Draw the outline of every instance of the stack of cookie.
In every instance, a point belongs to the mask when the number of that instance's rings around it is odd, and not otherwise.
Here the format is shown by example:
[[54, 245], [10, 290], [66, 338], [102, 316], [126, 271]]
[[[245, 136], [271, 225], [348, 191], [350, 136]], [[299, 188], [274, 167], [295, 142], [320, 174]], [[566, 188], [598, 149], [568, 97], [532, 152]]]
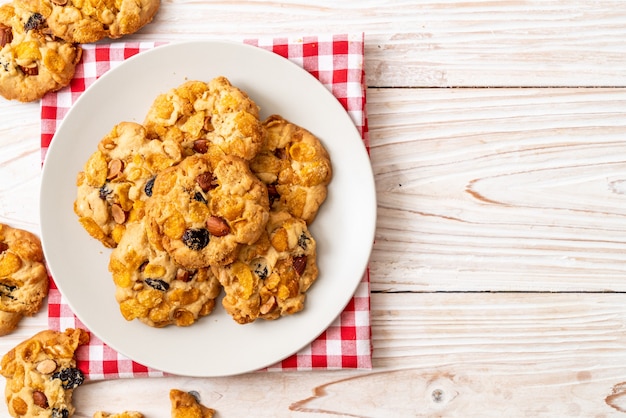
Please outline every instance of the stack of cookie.
[[74, 75], [76, 65], [80, 60], [82, 51], [80, 44], [95, 42], [104, 38], [118, 38], [135, 32], [151, 21], [159, 8], [160, 0], [135, 0], [101, 1], [95, 2], [79, 0], [15, 0], [0, 6], [0, 95], [8, 99], [28, 102], [40, 99], [46, 92], [58, 90], [69, 84]]
[[73, 208], [85, 230], [112, 250], [109, 265], [122, 315], [128, 320], [137, 319], [155, 328], [170, 325], [187, 326], [213, 311], [216, 299], [224, 288], [222, 304], [236, 322], [243, 324], [260, 319], [274, 319], [301, 311], [304, 307], [305, 293], [318, 276], [315, 240], [308, 229], [325, 198], [332, 173], [329, 155], [321, 143], [312, 133], [276, 115], [261, 122], [258, 107], [252, 98], [223, 76], [207, 81], [189, 81], [157, 97], [150, 108], [143, 123], [119, 122], [100, 142], [77, 177], [77, 197]]

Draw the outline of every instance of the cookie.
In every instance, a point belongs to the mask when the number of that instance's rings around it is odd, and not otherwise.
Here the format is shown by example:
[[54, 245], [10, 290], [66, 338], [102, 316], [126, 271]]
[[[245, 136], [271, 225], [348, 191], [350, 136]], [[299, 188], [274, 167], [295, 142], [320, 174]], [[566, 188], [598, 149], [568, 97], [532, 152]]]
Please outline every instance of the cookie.
[[152, 104], [144, 121], [149, 137], [170, 138], [182, 144], [189, 154], [196, 152], [204, 153], [210, 146], [217, 146], [224, 154], [237, 156], [247, 160], [252, 159], [260, 150], [265, 137], [259, 117], [259, 108], [251, 98], [242, 90], [232, 85], [227, 78], [220, 76], [207, 83], [200, 81], [189, 81], [157, 97]]
[[144, 415], [138, 412], [134, 411], [125, 411], [121, 413], [108, 413], [103, 411], [99, 411], [95, 413], [94, 412], [93, 418], [144, 418]]
[[7, 99], [28, 102], [37, 100], [44, 96], [47, 92], [59, 90], [69, 84], [74, 75], [76, 66], [82, 56], [82, 49], [77, 45], [65, 41], [51, 35], [41, 14], [31, 12], [13, 3], [7, 3], [0, 6], [0, 94]]
[[164, 248], [176, 262], [188, 268], [198, 268], [229, 263], [235, 258], [240, 245], [254, 243], [263, 231], [269, 215], [269, 203], [266, 187], [251, 173], [245, 160], [228, 155], [216, 161], [197, 153], [186, 158], [177, 165], [160, 172], [154, 182], [152, 194], [146, 205], [146, 216], [149, 223], [148, 234], [151, 244], [159, 249]]
[[159, 0], [124, 0], [110, 1], [58, 0], [15, 0], [21, 7], [30, 11], [40, 14], [53, 34], [57, 37], [72, 43], [92, 43], [104, 38], [117, 38], [134, 33], [151, 21], [161, 5]]
[[211, 418], [215, 415], [215, 410], [202, 405], [193, 393], [189, 392], [185, 392], [177, 389], [172, 389], [169, 394], [171, 403], [171, 418]]
[[258, 318], [267, 319], [274, 319], [301, 311], [304, 307], [306, 292], [318, 277], [318, 269], [316, 261], [316, 242], [303, 220], [294, 217], [287, 212], [276, 212], [272, 211], [265, 232], [255, 244], [242, 248], [237, 259], [231, 265], [215, 267], [214, 270], [225, 291], [225, 295], [222, 301], [223, 306], [236, 322], [243, 324], [253, 322]]
[[126, 320], [138, 319], [145, 324], [155, 327], [161, 327], [172, 324], [179, 326], [190, 326], [200, 318], [211, 313], [215, 305], [215, 300], [221, 292], [221, 286], [209, 268], [188, 269], [181, 266], [172, 259], [166, 251], [153, 248], [148, 241], [144, 222], [139, 221], [128, 225], [120, 244], [111, 252], [109, 267], [116, 285], [116, 299], [120, 306], [120, 311]]
[[157, 173], [179, 162], [183, 158], [181, 146], [172, 140], [152, 140], [147, 138], [145, 129], [142, 125], [132, 122], [120, 122], [100, 142], [97, 149], [86, 162], [83, 170], [77, 175], [77, 197], [74, 204], [74, 211], [77, 215], [81, 224], [90, 235], [100, 241], [107, 247], [114, 248], [120, 240], [127, 223], [143, 218], [145, 201], [151, 194], [152, 183]]
[[0, 335], [4, 335], [14, 330], [19, 322], [22, 316], [31, 316], [39, 311], [48, 292], [49, 279], [45, 265], [41, 243], [38, 237], [27, 231], [0, 224]]
[[307, 130], [286, 120], [278, 115], [272, 115], [263, 122], [266, 133], [266, 141], [261, 151], [250, 163], [251, 170], [267, 185], [272, 208], [276, 210], [287, 210], [293, 215], [303, 219], [309, 224], [313, 222], [319, 208], [327, 197], [327, 187], [332, 178], [332, 169], [329, 154], [319, 139]]
[[87, 332], [81, 329], [66, 329], [65, 332], [46, 330], [38, 333], [19, 344], [4, 355], [0, 363], [0, 373], [7, 379], [5, 389], [5, 397], [9, 413], [14, 417], [71, 417], [75, 411], [72, 401], [73, 390], [84, 382], [83, 372], [77, 368], [74, 354], [78, 346], [85, 344], [90, 340]]

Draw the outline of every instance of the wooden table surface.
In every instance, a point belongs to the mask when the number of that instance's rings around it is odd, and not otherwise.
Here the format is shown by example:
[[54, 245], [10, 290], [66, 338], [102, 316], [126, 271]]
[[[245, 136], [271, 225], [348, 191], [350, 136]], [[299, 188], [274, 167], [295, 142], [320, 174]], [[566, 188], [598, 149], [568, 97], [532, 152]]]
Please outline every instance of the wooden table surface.
[[[365, 32], [365, 61], [372, 164], [377, 188], [378, 212], [376, 240], [371, 257], [373, 370], [260, 373], [221, 378], [175, 377], [91, 382], [74, 392], [78, 417], [89, 417], [97, 410], [140, 410], [148, 417], [169, 417], [169, 388], [199, 391], [205, 404], [219, 410], [219, 417], [326, 417], [497, 416], [596, 417], [623, 416], [626, 409], [626, 1], [421, 1], [307, 0], [222, 2], [218, 1], [165, 0], [154, 21], [128, 40], [239, 39], [267, 35]], [[39, 233], [39, 104], [0, 101], [0, 221]], [[46, 327], [45, 308], [36, 317], [24, 319], [16, 332], [0, 339], [0, 353], [6, 352], [21, 340]]]

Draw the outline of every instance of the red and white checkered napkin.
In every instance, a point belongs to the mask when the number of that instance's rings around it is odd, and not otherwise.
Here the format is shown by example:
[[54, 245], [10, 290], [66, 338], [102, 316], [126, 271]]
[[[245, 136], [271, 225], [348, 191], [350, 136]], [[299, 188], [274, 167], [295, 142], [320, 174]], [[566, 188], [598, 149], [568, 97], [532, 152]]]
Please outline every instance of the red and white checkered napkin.
[[[369, 149], [367, 121], [365, 109], [365, 86], [363, 60], [363, 34], [351, 35], [334, 35], [297, 38], [257, 39], [243, 41], [249, 44], [272, 51], [298, 64], [315, 76], [332, 92], [347, 110], [362, 135], [364, 146]], [[370, 369], [371, 364], [370, 304], [369, 275], [366, 271], [353, 297], [345, 309], [324, 333], [299, 352], [266, 369], [271, 371], [354, 368]], [[120, 64], [125, 59], [138, 53], [159, 46], [157, 42], [127, 43], [116, 42], [111, 44], [84, 45], [83, 57], [71, 85], [58, 92], [48, 94], [41, 100], [41, 140], [42, 162], [57, 127], [71, 106], [85, 89], [108, 70]], [[163, 372], [140, 365], [111, 349], [92, 333], [89, 345], [80, 347], [76, 354], [79, 366], [90, 380], [131, 377], [164, 376]], [[49, 295], [49, 328], [55, 330], [78, 327], [87, 329], [75, 316], [52, 280]]]

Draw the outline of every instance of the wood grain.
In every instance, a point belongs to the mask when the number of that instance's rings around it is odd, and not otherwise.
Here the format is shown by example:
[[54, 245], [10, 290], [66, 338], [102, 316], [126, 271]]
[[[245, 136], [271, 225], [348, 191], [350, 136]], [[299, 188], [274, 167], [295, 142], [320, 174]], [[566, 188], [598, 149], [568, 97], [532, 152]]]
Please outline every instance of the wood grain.
[[573, 86], [623, 86], [626, 78], [626, 26], [626, 3], [621, 1], [499, 1], [487, 0], [467, 2], [457, 1], [417, 1], [410, 0], [388, 1], [367, 0], [317, 1], [313, 4], [307, 0], [275, 1], [246, 1], [234, 3], [221, 1], [165, 0], [152, 26], [147, 25], [136, 39], [169, 40], [189, 39], [190, 33], [197, 37], [238, 39], [267, 35], [275, 35], [362, 32], [366, 33], [366, 73], [369, 86], [380, 87]]
[[376, 241], [371, 261], [373, 289], [379, 291], [497, 291], [626, 291], [626, 124], [623, 117], [626, 106], [626, 89], [369, 89], [368, 107], [371, 130], [371, 157], [375, 175], [379, 208]]
[[[254, 410], [254, 417], [301, 416], [362, 417], [502, 416], [566, 416], [570, 417], [619, 416], [619, 411], [626, 403], [626, 371], [621, 366], [626, 360], [623, 325], [626, 314], [626, 295], [538, 294], [500, 293], [457, 294], [440, 293], [436, 294], [374, 294], [372, 300], [374, 356], [375, 368], [371, 371], [335, 371], [284, 373], [260, 372], [241, 376], [209, 379], [180, 378], [123, 380], [89, 383], [76, 390], [76, 405], [84, 416], [99, 408], [115, 404], [142, 411], [158, 418], [168, 406], [167, 393], [173, 387], [198, 391], [206, 404], [216, 408], [223, 417], [241, 417]], [[127, 393], [145, 393], [143, 398], [128, 398]]]

